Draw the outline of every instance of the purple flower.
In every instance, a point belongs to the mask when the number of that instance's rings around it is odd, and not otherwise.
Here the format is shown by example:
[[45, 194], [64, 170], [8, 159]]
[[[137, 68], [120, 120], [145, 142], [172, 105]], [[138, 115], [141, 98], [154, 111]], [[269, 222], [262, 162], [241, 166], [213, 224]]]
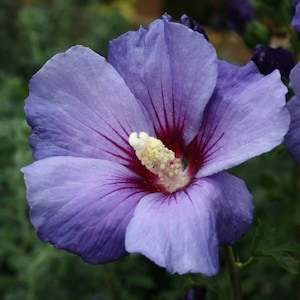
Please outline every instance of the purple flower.
[[258, 44], [255, 48], [251, 59], [253, 60], [262, 74], [269, 74], [276, 69], [278, 69], [283, 77], [289, 78], [289, 74], [291, 70], [295, 64], [292, 54], [287, 50], [286, 50], [281, 47], [275, 48], [265, 45]]
[[248, 0], [229, 0], [228, 5], [228, 26], [236, 31], [240, 34], [244, 34], [246, 32], [247, 24], [257, 18], [254, 9], [251, 4]]
[[287, 149], [298, 164], [300, 164], [300, 63], [298, 63], [292, 70], [290, 74], [290, 80], [291, 86], [295, 94], [296, 95], [290, 99], [287, 104], [287, 107], [290, 113], [291, 121], [290, 128], [285, 138], [285, 144]]
[[297, 32], [300, 32], [300, 2], [299, 0], [295, 0], [294, 2], [293, 0], [293, 5], [295, 12], [294, 10], [294, 14], [292, 18], [292, 25]]
[[88, 48], [76, 46], [50, 59], [30, 81], [30, 95], [26, 101], [25, 112], [32, 129], [30, 140], [37, 161], [21, 170], [24, 172], [32, 222], [42, 240], [79, 255], [88, 263], [97, 264], [115, 260], [131, 252], [139, 252], [173, 273], [199, 272], [208, 275], [215, 275], [218, 270], [218, 246], [226, 244], [232, 244], [246, 232], [252, 221], [252, 198], [244, 182], [224, 171], [250, 158], [270, 150], [280, 143], [288, 129], [289, 117], [285, 105], [286, 87], [281, 83], [279, 71], [263, 77], [252, 62], [243, 67], [238, 67], [217, 59], [215, 49], [202, 35], [181, 24], [172, 23], [166, 18], [152, 22], [148, 30], [142, 29], [136, 32], [129, 32], [111, 42], [108, 61]]

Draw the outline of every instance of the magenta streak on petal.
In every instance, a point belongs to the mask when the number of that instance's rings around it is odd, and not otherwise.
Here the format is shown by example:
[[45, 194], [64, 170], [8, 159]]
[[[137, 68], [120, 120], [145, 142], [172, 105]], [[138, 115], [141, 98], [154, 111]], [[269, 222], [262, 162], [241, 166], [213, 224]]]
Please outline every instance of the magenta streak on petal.
[[[121, 132], [118, 131], [108, 123], [105, 119], [101, 118], [112, 130], [114, 132], [127, 144], [128, 143], [127, 138], [128, 138], [130, 133], [127, 132], [127, 131], [114, 114], [112, 114], [112, 115], [117, 123], [118, 123], [120, 127], [124, 132], [124, 133], [126, 136], [126, 138], [119, 133]], [[104, 135], [98, 132], [100, 134], [104, 137], [111, 141], [112, 143], [122, 150], [128, 154], [130, 153], [125, 149], [126, 148], [121, 147], [115, 143], [113, 143], [111, 139], [109, 139]], [[96, 113], [99, 118], [101, 117]]]
[[[172, 99], [169, 101], [172, 101], [172, 114], [173, 118], [172, 122], [173, 124], [173, 128], [170, 127], [170, 120], [168, 120], [168, 115], [166, 103], [166, 99], [164, 94], [162, 86], [161, 87], [161, 95], [163, 102], [163, 111], [165, 119], [165, 125], [164, 129], [159, 119], [158, 115], [151, 98], [150, 95], [149, 95], [153, 109], [154, 109], [156, 116], [160, 126], [160, 130], [156, 128], [156, 133], [159, 139], [160, 138], [161, 139], [166, 147], [174, 151], [176, 155], [176, 157], [181, 157], [183, 152], [181, 142], [183, 129], [184, 127], [184, 123], [177, 122], [176, 118], [175, 117], [176, 113], [175, 112], [175, 107], [174, 98], [172, 94]], [[173, 93], [173, 88], [172, 91]], [[181, 104], [182, 106], [182, 101]]]
[[[163, 126], [159, 117], [159, 115], [157, 111], [153, 101], [150, 93], [148, 89], [147, 92], [147, 93], [150, 100], [151, 105], [155, 114], [156, 119], [159, 124], [161, 134], [162, 132], [163, 134], [164, 128], [163, 130]], [[159, 132], [159, 130], [158, 132], [156, 128], [156, 133]]]
[[[120, 153], [126, 153], [129, 157], [133, 157], [132, 152], [131, 152], [127, 149], [121, 146], [111, 138], [95, 129], [91, 128], [89, 129], [91, 129], [109, 141], [118, 148], [120, 149]], [[108, 122], [96, 112], [95, 113], [107, 126], [122, 139], [126, 145], [128, 142], [126, 137], [125, 139], [124, 136], [120, 134], [121, 133], [109, 124], [111, 123]], [[123, 131], [126, 136], [127, 137], [129, 137], [129, 134], [122, 124], [119, 121], [117, 117], [113, 114], [112, 115], [115, 120]], [[121, 155], [116, 155], [118, 154], [108, 151], [107, 152], [115, 156], [123, 159], [129, 163], [130, 163], [130, 160], [127, 158]]]
[[[64, 223], [69, 223], [70, 221], [91, 208], [91, 206], [96, 205], [96, 203], [91, 202], [82, 209], [80, 210], [76, 213], [71, 215], [69, 218], [64, 220]], [[106, 183], [105, 186], [112, 186], [112, 190], [111, 191], [107, 193], [102, 195], [101, 198], [104, 198], [111, 194], [124, 190], [128, 190], [128, 186], [115, 189], [115, 183]], [[145, 194], [145, 193], [146, 192], [139, 188], [139, 190], [136, 189], [134, 192], [129, 195], [123, 200], [116, 205], [114, 209], [116, 209], [122, 204], [126, 201], [127, 198], [129, 198], [133, 195], [138, 194], [138, 193]], [[118, 183], [125, 183], [127, 184], [131, 181], [124, 180], [123, 182], [123, 178], [116, 176], [111, 176], [111, 179], [115, 178]], [[113, 210], [106, 213], [105, 218], [103, 218], [97, 223], [94, 224], [96, 225], [98, 224], [109, 217], [112, 212], [113, 214]], [[100, 186], [93, 189], [97, 190], [102, 187]], [[130, 211], [131, 207], [129, 207]], [[119, 180], [122, 179], [122, 181]], [[106, 244], [106, 242], [103, 243]], [[108, 238], [107, 241], [109, 240]]]
[[[115, 116], [115, 115], [112, 110], [111, 112], [111, 116], [117, 123], [123, 131], [126, 138], [122, 135], [121, 136], [120, 132], [110, 125], [110, 123], [101, 115], [96, 112], [98, 111], [92, 110], [99, 119], [103, 122], [115, 133], [123, 140], [125, 145], [128, 144], [128, 138], [131, 132], [128, 132], [124, 127], [122, 123], [120, 123], [119, 118]], [[132, 152], [125, 148], [121, 146], [106, 135], [102, 133], [97, 130], [86, 125], [88, 127], [98, 134], [100, 135], [109, 141], [114, 145], [122, 151], [119, 152], [124, 153], [126, 153], [129, 157], [133, 158]], [[117, 154], [106, 150], [106, 152], [111, 154], [115, 156], [116, 157], [121, 158], [130, 163], [129, 159], [121, 155], [117, 155]], [[91, 109], [86, 103], [82, 102], [81, 102], [87, 109], [91, 111]], [[126, 118], [128, 128], [130, 128], [130, 124]], [[70, 94], [70, 96], [74, 97], [74, 96]]]
[[[166, 147], [174, 151], [177, 157], [180, 157], [182, 153], [181, 145], [180, 144], [181, 142], [178, 137], [182, 138], [181, 137], [182, 133], [184, 124], [182, 124], [180, 128], [178, 125], [178, 128], [174, 128], [174, 130], [171, 130], [168, 123], [166, 123], [166, 129], [162, 124], [155, 106], [148, 90], [148, 94], [150, 101], [151, 105], [155, 114], [156, 120], [158, 121], [159, 127], [154, 129], [157, 137], [162, 140], [162, 141]], [[167, 119], [165, 106], [164, 104], [163, 112], [164, 110], [165, 118]], [[163, 100], [164, 98], [162, 94]]]
[[[168, 115], [166, 105], [166, 99], [164, 95], [163, 89], [161, 86], [161, 93], [163, 101], [163, 111], [165, 119], [165, 125], [163, 125], [161, 121], [156, 107], [153, 101], [149, 90], [147, 90], [148, 97], [149, 97], [152, 108], [155, 115], [156, 120], [158, 123], [159, 128], [155, 128], [156, 136], [163, 141], [164, 145], [175, 152], [179, 157], [182, 153], [181, 142], [178, 137], [182, 138], [182, 132], [184, 127], [184, 123], [180, 124], [173, 118], [173, 124], [174, 128], [170, 129], [170, 122], [168, 119]], [[172, 104], [173, 116], [175, 116], [175, 105], [172, 99]]]
[[[112, 155], [116, 157], [121, 158], [130, 163], [130, 160], [121, 153], [127, 154], [130, 158], [133, 156], [131, 152], [123, 146], [121, 146], [115, 141], [106, 134], [101, 132], [94, 128], [96, 125], [89, 125], [81, 118], [69, 112], [70, 108], [63, 105], [61, 110], [58, 115], [52, 113], [52, 120], [58, 120], [54, 122], [55, 126], [59, 132], [64, 133], [69, 136], [71, 143], [76, 138], [66, 129], [69, 128], [74, 128], [75, 131], [79, 131], [80, 127], [84, 126], [95, 132], [103, 137], [119, 149], [120, 151], [113, 152], [108, 150], [109, 146], [105, 148], [105, 143], [103, 150]], [[120, 143], [126, 145], [127, 141], [123, 134], [121, 134], [120, 130], [116, 130], [101, 114], [98, 114], [96, 110], [92, 110], [85, 102], [81, 102], [81, 106], [89, 112], [95, 115], [101, 121], [98, 123], [103, 123], [113, 131], [118, 136], [119, 136], [124, 143]], [[37, 135], [34, 139], [39, 138], [39, 132], [44, 132], [44, 125], [41, 126], [40, 121], [30, 122], [30, 118], [29, 121], [33, 128], [33, 136]], [[125, 129], [116, 116], [111, 112], [110, 116], [111, 115], [114, 122], [116, 122], [123, 131], [127, 137], [129, 134]], [[67, 114], [69, 119], [68, 123], [68, 127], [65, 126], [65, 123], [57, 122], [62, 119], [60, 114]], [[96, 145], [88, 144], [84, 141], [84, 135], [78, 139], [76, 139], [76, 143], [91, 147]], [[55, 107], [58, 106], [54, 103], [49, 103], [52, 111], [57, 111]], [[56, 147], [69, 151], [61, 144], [56, 145]], [[76, 99], [77, 102], [79, 100], [72, 95], [73, 94], [68, 93], [69, 96]], [[35, 145], [39, 145], [38, 140]], [[73, 123], [72, 119], [77, 122]], [[85, 156], [81, 154], [80, 156]]]
[[[124, 138], [124, 136], [119, 133], [121, 132], [118, 131], [107, 122], [105, 120], [105, 122], [112, 130], [114, 132], [124, 141], [125, 145], [128, 144], [128, 138], [130, 134], [130, 132], [129, 134], [118, 120], [117, 121], [118, 123], [123, 130], [126, 135], [126, 138]], [[127, 149], [123, 147], [122, 147], [114, 141], [103, 134], [99, 132], [97, 132], [101, 135], [105, 138], [106, 138], [112, 143], [129, 156], [131, 156], [131, 152]]]
[[222, 132], [222, 133], [207, 149], [206, 147], [211, 138], [215, 135], [215, 132], [218, 126], [218, 124], [216, 124], [214, 129], [211, 132], [209, 136], [206, 140], [204, 144], [201, 145], [202, 152], [204, 157], [204, 159], [203, 163], [205, 163], [210, 160], [210, 157], [221, 148], [217, 148], [213, 150], [215, 151], [211, 151], [217, 144], [222, 138], [224, 136], [224, 132]]
[[[163, 102], [162, 100], [163, 104], [163, 110], [165, 121], [165, 128], [167, 132], [170, 132], [170, 123], [168, 119], [168, 115], [166, 107], [166, 99], [165, 99], [163, 90], [162, 81], [161, 83], [161, 95]], [[172, 115], [175, 116], [175, 114]]]
[[[103, 137], [114, 145], [118, 148], [120, 149], [120, 153], [125, 153], [130, 154], [130, 152], [126, 149], [118, 144], [117, 142], [93, 128], [89, 127], [92, 130], [98, 134]], [[129, 159], [124, 156], [121, 155], [117, 155], [116, 153], [110, 151], [106, 151], [106, 152], [115, 156], [116, 157], [121, 158], [128, 162], [129, 162]], [[118, 136], [122, 137], [122, 136], [117, 133], [118, 135]]]
[[[200, 150], [200, 152], [203, 156], [203, 164], [207, 162], [213, 154], [219, 150], [221, 148], [215, 149], [214, 148], [222, 138], [224, 136], [225, 128], [222, 132], [209, 147], [207, 147], [212, 138], [216, 135], [217, 128], [218, 128], [224, 116], [224, 114], [220, 114], [222, 115], [217, 119], [219, 120], [215, 120], [212, 128], [208, 128], [208, 124], [212, 121], [204, 117], [203, 123], [200, 130], [201, 134], [198, 138]], [[206, 110], [207, 115], [210, 116], [211, 112], [210, 113], [211, 108], [209, 105]], [[204, 135], [209, 131], [209, 135], [204, 139]], [[212, 148], [214, 150], [211, 152]]]
[[[171, 76], [171, 92], [170, 99], [165, 97], [164, 93], [164, 89], [161, 87], [162, 96], [164, 107], [164, 114], [165, 116], [167, 133], [169, 138], [170, 143], [165, 143], [167, 147], [175, 151], [176, 152], [178, 151], [177, 147], [178, 147], [177, 143], [179, 138], [177, 130], [178, 130], [178, 122], [177, 117], [180, 118], [180, 114], [181, 110], [179, 110], [179, 116], [176, 115], [175, 103], [174, 90], [173, 86], [174, 82], [173, 77], [173, 69], [174, 55], [173, 48], [169, 46], [173, 43], [170, 40], [170, 31], [168, 26], [164, 26], [164, 35], [166, 44], [168, 60], [170, 63], [169, 67], [169, 71]], [[169, 125], [170, 125], [170, 121], [168, 119], [168, 115], [166, 111], [166, 100], [171, 101], [172, 107], [172, 122], [173, 128], [171, 129]], [[180, 98], [181, 100], [180, 105], [182, 105], [182, 89], [181, 91], [181, 95], [177, 95], [179, 100]], [[172, 143], [171, 144], [171, 140], [173, 142], [175, 139], [175, 143]], [[181, 86], [185, 86], [182, 83]], [[173, 136], [170, 136], [172, 132]], [[174, 140], [174, 136], [176, 137]], [[162, 81], [161, 84], [162, 86]]]
[[[189, 161], [188, 170], [191, 177], [195, 175], [201, 167], [203, 165], [209, 160], [211, 155], [217, 150], [210, 152], [221, 139], [224, 135], [224, 131], [210, 146], [209, 143], [213, 136], [214, 137], [216, 131], [219, 123], [215, 123], [214, 128], [207, 129], [210, 124], [208, 119], [204, 118], [201, 128], [200, 135], [193, 140], [187, 148], [185, 155]], [[205, 133], [209, 132], [209, 133], [205, 138]]]
[[[189, 194], [189, 192], [188, 194], [186, 190], [183, 190], [184, 194], [188, 197], [187, 198], [190, 202], [190, 203], [194, 205], [194, 204]], [[175, 196], [175, 198], [176, 198], [176, 197]]]

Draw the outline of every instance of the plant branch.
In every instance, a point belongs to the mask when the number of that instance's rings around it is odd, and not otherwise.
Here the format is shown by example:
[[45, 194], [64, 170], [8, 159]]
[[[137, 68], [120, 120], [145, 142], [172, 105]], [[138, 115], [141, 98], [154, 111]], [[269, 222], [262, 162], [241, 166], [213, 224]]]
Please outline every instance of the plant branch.
[[227, 265], [231, 283], [232, 292], [233, 296], [232, 300], [241, 300], [243, 299], [242, 295], [241, 284], [240, 274], [240, 270], [237, 266], [233, 252], [232, 247], [230, 246], [226, 246], [222, 247], [224, 248], [226, 260]]

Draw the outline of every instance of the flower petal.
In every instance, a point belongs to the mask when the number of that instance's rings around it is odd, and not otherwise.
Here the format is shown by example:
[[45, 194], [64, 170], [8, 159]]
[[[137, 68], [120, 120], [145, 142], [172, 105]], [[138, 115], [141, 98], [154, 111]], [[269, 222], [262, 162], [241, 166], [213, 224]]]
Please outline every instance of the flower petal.
[[103, 160], [68, 157], [51, 157], [36, 162], [22, 169], [25, 175], [25, 180], [27, 188], [27, 196], [30, 206], [31, 220], [41, 240], [52, 243], [55, 247], [64, 249], [70, 252], [80, 255], [86, 262], [95, 264], [108, 262], [119, 258], [127, 253], [124, 247], [125, 230], [137, 203], [145, 193], [139, 189], [134, 182], [136, 175], [126, 168], [113, 162]]
[[[290, 75], [290, 84], [294, 92], [299, 99], [300, 95], [300, 63], [299, 63], [291, 70]], [[300, 2], [299, 3], [300, 5]]]
[[295, 10], [295, 12], [292, 18], [292, 25], [297, 32], [300, 32], [300, 2], [296, 3], [294, 8]]
[[286, 88], [280, 79], [280, 75], [277, 70], [266, 76], [259, 74], [255, 65], [251, 62], [242, 67], [235, 66], [225, 62], [220, 62], [219, 69], [219, 75], [217, 87], [205, 111], [205, 117], [198, 138], [198, 149], [200, 149], [200, 155], [203, 159], [198, 176], [207, 176], [221, 171], [239, 164], [253, 157], [269, 151], [281, 143], [288, 129], [290, 120], [288, 111], [285, 106], [285, 98]]
[[189, 143], [195, 136], [199, 128], [203, 111], [215, 87], [217, 72], [215, 48], [200, 34], [183, 25], [169, 22], [168, 16], [164, 16], [164, 20], [156, 20], [150, 25], [148, 30], [142, 29], [136, 32], [129, 32], [110, 42], [109, 62], [114, 66], [124, 79], [135, 96], [139, 99], [151, 116], [158, 137], [163, 140], [167, 147], [172, 149], [176, 148], [174, 136], [182, 137], [185, 144]]
[[153, 132], [150, 119], [142, 109], [120, 76], [106, 60], [88, 48], [80, 46], [74, 46], [64, 53], [56, 55], [45, 64], [40, 71], [35, 74], [30, 83], [30, 94], [26, 102], [25, 110], [28, 121], [33, 130], [30, 140], [36, 158], [39, 159], [51, 156], [76, 156], [114, 160], [123, 164], [127, 162], [132, 152], [131, 148], [128, 143], [128, 137], [131, 132], [143, 130], [147, 132]]
[[248, 189], [245, 182], [239, 178], [231, 175], [226, 172], [222, 172], [209, 177], [217, 183], [219, 189], [221, 190], [222, 196], [219, 203], [220, 212], [217, 223], [219, 241], [220, 245], [231, 245], [242, 237], [248, 230], [252, 222], [253, 212], [253, 198]]
[[182, 274], [189, 272], [197, 272], [211, 276], [216, 274], [219, 268], [218, 259], [218, 247], [220, 243], [232, 243], [244, 234], [252, 220], [252, 198], [242, 181], [226, 173], [222, 173], [209, 177], [196, 180], [185, 190], [172, 194], [155, 193], [147, 195], [140, 201], [128, 226], [126, 233], [125, 245], [128, 252], [140, 252], [159, 265], [167, 268], [169, 272]]
[[280, 72], [282, 77], [289, 78], [290, 71], [295, 65], [294, 59], [291, 52], [281, 47], [275, 48], [265, 45], [258, 44], [255, 48], [251, 60], [254, 61], [258, 68], [262, 74], [269, 74], [277, 68]]
[[300, 164], [300, 99], [296, 97], [293, 97], [287, 104], [291, 117], [291, 123], [290, 128], [286, 136], [285, 137], [285, 144], [289, 152], [293, 157], [298, 164]]

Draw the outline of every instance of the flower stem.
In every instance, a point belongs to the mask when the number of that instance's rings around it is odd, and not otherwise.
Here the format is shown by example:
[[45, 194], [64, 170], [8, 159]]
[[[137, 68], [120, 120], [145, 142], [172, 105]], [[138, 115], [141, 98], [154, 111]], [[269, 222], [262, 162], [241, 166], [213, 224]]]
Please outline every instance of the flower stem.
[[227, 266], [228, 266], [228, 270], [230, 278], [232, 291], [233, 296], [232, 299], [235, 300], [242, 300], [242, 294], [241, 285], [240, 272], [239, 268], [237, 266], [233, 252], [232, 247], [230, 246], [225, 246], [222, 248], [224, 248]]
[[[300, 227], [298, 222], [297, 219], [297, 213], [299, 210], [298, 202], [300, 189], [300, 170], [299, 166], [295, 163], [293, 165], [293, 199], [295, 199], [296, 200], [292, 202], [291, 209], [290, 213], [293, 215], [292, 221], [293, 235], [293, 239], [296, 243], [300, 243], [300, 236], [299, 231]], [[295, 298], [296, 299], [300, 297], [300, 286], [299, 281], [295, 280], [293, 281], [292, 282], [292, 286], [293, 294]]]

